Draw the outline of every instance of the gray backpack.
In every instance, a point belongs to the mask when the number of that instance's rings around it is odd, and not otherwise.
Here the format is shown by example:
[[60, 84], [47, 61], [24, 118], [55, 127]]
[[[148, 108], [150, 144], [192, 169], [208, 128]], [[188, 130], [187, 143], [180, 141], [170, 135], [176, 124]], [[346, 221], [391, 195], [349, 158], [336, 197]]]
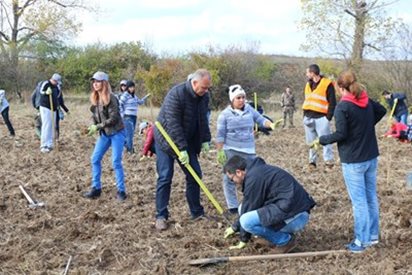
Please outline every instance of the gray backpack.
[[41, 90], [42, 86], [45, 81], [41, 81], [37, 83], [36, 87], [32, 93], [31, 98], [33, 107], [36, 109], [39, 109], [41, 97]]

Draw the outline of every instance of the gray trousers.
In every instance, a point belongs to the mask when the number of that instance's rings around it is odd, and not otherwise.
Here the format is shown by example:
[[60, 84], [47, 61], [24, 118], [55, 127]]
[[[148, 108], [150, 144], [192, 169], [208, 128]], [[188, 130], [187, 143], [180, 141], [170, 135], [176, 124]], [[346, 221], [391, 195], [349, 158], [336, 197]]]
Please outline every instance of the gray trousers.
[[[305, 131], [306, 143], [309, 144], [313, 142], [317, 138], [321, 136], [331, 134], [330, 123], [326, 117], [324, 116], [320, 118], [309, 118], [305, 116], [303, 120]], [[334, 162], [334, 157], [332, 144], [323, 146], [323, 158], [325, 162]], [[316, 163], [317, 159], [317, 151], [310, 149], [309, 152], [309, 163]]]
[[[223, 188], [224, 194], [228, 208], [229, 209], [238, 208], [239, 202], [238, 202], [236, 186], [234, 182], [233, 183], [225, 173], [223, 176]], [[233, 150], [225, 150], [225, 153], [227, 160], [236, 155], [242, 157], [246, 159], [254, 159], [256, 156], [256, 154], [249, 154]]]

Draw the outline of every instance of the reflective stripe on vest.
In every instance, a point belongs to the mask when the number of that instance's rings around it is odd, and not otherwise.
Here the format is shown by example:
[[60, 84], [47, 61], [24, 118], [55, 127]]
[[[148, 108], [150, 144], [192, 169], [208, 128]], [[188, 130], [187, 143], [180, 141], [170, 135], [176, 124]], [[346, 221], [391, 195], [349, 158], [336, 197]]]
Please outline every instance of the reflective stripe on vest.
[[305, 110], [310, 110], [325, 114], [329, 113], [328, 112], [328, 109], [329, 103], [327, 100], [326, 94], [328, 86], [332, 82], [328, 79], [324, 78], [322, 78], [319, 83], [315, 90], [312, 91], [308, 82], [305, 87], [305, 101], [304, 101], [302, 109]]

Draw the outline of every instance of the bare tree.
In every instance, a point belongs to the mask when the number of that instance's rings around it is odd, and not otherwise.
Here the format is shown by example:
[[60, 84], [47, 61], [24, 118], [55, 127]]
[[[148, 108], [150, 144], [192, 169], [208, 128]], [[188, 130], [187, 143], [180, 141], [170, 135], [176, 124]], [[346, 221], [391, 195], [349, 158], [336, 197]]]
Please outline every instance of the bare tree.
[[362, 62], [365, 56], [373, 56], [382, 46], [393, 30], [398, 23], [398, 21], [386, 16], [385, 7], [398, 1], [393, 1], [373, 0], [369, 1], [353, 0], [301, 0], [304, 15], [299, 26], [307, 33], [306, 38], [306, 43], [302, 45], [302, 49], [307, 50], [315, 50], [330, 57], [336, 57], [345, 59], [348, 67], [356, 71], [360, 70]]
[[27, 49], [29, 42], [36, 40], [51, 43], [69, 38], [75, 34], [80, 30], [81, 24], [76, 21], [74, 12], [80, 9], [90, 9], [83, 0], [26, 0], [22, 1], [16, 0], [0, 0], [0, 53], [3, 61], [7, 63], [9, 70], [3, 75], [8, 78], [8, 83], [14, 83], [13, 89], [21, 99], [19, 84], [19, 63], [20, 53]]
[[391, 83], [389, 84], [392, 86], [387, 88], [403, 91], [407, 93], [409, 98], [412, 98], [412, 25], [402, 24], [397, 30], [391, 41], [391, 46], [386, 48], [386, 49], [383, 53], [383, 58], [388, 61], [384, 61], [384, 69]]

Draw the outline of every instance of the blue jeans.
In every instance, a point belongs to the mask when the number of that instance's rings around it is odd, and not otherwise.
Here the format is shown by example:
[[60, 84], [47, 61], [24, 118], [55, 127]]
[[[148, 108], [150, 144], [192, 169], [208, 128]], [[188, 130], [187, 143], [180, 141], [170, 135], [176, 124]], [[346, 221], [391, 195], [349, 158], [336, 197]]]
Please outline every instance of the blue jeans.
[[377, 157], [371, 160], [359, 163], [342, 163], [342, 169], [343, 175], [347, 189], [352, 205], [354, 220], [355, 243], [358, 245], [367, 245], [372, 240], [377, 240], [379, 236], [379, 204], [376, 189], [377, 167]]
[[406, 125], [407, 125], [407, 121], [408, 113], [404, 113], [404, 114], [397, 116], [396, 115], [396, 120], [399, 122], [401, 122]]
[[243, 214], [240, 218], [240, 223], [243, 229], [248, 232], [254, 235], [262, 237], [275, 245], [280, 246], [286, 245], [291, 239], [293, 234], [303, 229], [309, 220], [309, 213], [305, 211], [297, 214], [297, 215], [284, 221], [286, 225], [278, 231], [277, 231], [270, 227], [266, 227], [262, 226], [259, 217], [257, 210], [255, 210]]
[[96, 189], [101, 189], [101, 162], [105, 154], [110, 147], [112, 147], [112, 165], [115, 172], [115, 176], [116, 180], [117, 188], [119, 192], [126, 192], [125, 188], [124, 177], [124, 173], [122, 165], [122, 156], [125, 137], [125, 130], [121, 130], [111, 135], [101, 134], [97, 141], [91, 158], [92, 170], [92, 187]]
[[[229, 209], [238, 208], [238, 204], [239, 204], [237, 196], [237, 191], [235, 183], [231, 181], [227, 175], [223, 173], [223, 188], [224, 194], [228, 208]], [[257, 156], [254, 154], [248, 154], [241, 152], [233, 150], [225, 150], [225, 154], [227, 159], [229, 160], [231, 158], [236, 155], [244, 158], [248, 160], [253, 159]]]
[[128, 152], [133, 152], [133, 141], [136, 124], [137, 118], [137, 116], [129, 115], [125, 115], [123, 120], [125, 127], [126, 135], [125, 146]]
[[[172, 180], [174, 171], [174, 158], [166, 153], [155, 142], [156, 152], [156, 163], [158, 176], [156, 190], [156, 218], [161, 218], [168, 219], [169, 215], [168, 206], [170, 197]], [[186, 197], [192, 218], [195, 218], [204, 214], [204, 209], [200, 202], [200, 187], [184, 166], [183, 166], [178, 162], [186, 176]], [[195, 153], [189, 149], [188, 152], [190, 165], [201, 179], [202, 174], [199, 162]]]

